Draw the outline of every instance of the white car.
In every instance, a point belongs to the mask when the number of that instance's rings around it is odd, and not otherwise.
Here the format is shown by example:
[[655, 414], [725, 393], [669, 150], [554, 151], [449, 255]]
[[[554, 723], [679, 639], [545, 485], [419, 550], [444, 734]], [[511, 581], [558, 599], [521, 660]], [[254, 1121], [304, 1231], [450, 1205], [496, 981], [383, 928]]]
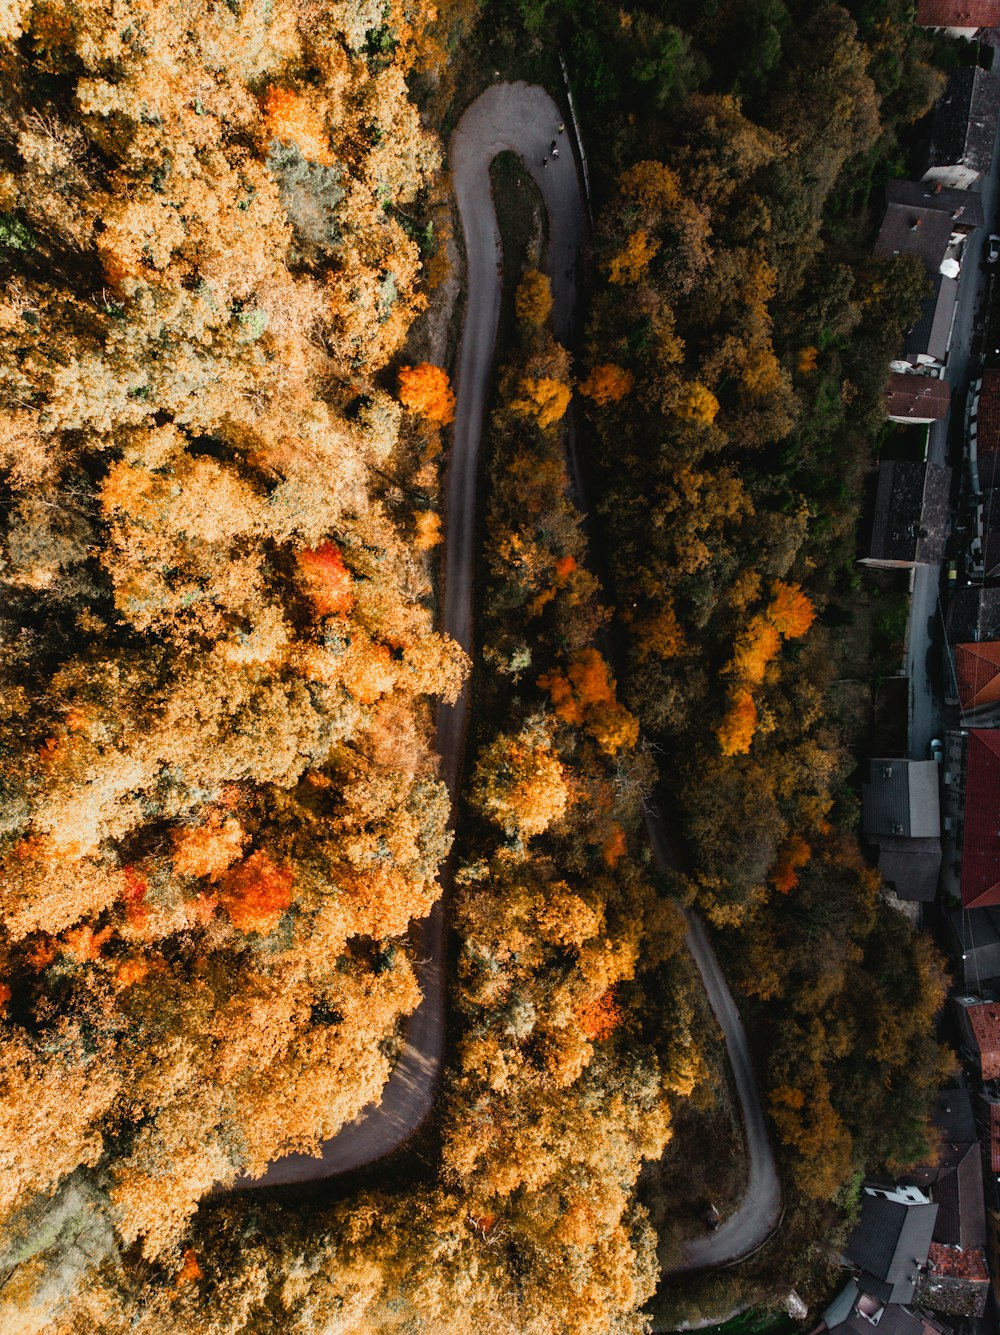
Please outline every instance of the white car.
[[935, 760], [940, 765], [943, 760], [943, 744], [940, 739], [934, 738], [929, 745], [930, 757]]
[[991, 264], [996, 263], [1000, 256], [1000, 235], [994, 234], [990, 234], [988, 241], [988, 245], [986, 259], [986, 263]]

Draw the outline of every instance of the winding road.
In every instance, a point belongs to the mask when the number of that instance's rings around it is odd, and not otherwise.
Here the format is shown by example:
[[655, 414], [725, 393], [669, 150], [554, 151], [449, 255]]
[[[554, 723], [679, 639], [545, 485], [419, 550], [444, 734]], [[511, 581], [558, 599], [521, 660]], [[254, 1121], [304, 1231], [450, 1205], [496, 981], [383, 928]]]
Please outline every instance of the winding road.
[[[476, 498], [479, 451], [499, 314], [502, 285], [502, 251], [488, 171], [496, 155], [508, 149], [519, 155], [542, 195], [549, 217], [547, 265], [553, 291], [553, 329], [560, 341], [570, 342], [574, 323], [577, 269], [583, 235], [584, 206], [570, 142], [562, 135], [560, 157], [542, 165], [562, 116], [544, 89], [520, 83], [493, 84], [467, 108], [450, 141], [450, 160], [456, 198], [465, 238], [467, 265], [467, 301], [459, 355], [454, 441], [447, 475], [443, 629], [472, 655]], [[392, 1152], [420, 1127], [433, 1109], [442, 1067], [445, 1025], [445, 941], [443, 907], [441, 901], [417, 930], [418, 975], [423, 997], [408, 1024], [402, 1054], [378, 1102], [322, 1145], [320, 1157], [292, 1153], [274, 1162], [261, 1177], [240, 1181], [238, 1190], [323, 1179], [363, 1166]], [[780, 1187], [742, 1021], [700, 920], [688, 912], [688, 943], [726, 1043], [742, 1108], [749, 1164], [748, 1190], [742, 1203], [717, 1231], [687, 1242], [681, 1263], [668, 1272], [674, 1275], [726, 1264], [748, 1255], [772, 1233], [781, 1210]], [[455, 811], [468, 720], [469, 684], [454, 705], [439, 707], [435, 744]], [[676, 867], [657, 812], [646, 818], [655, 863], [664, 871]], [[580, 478], [575, 457], [570, 460], [573, 477]]]

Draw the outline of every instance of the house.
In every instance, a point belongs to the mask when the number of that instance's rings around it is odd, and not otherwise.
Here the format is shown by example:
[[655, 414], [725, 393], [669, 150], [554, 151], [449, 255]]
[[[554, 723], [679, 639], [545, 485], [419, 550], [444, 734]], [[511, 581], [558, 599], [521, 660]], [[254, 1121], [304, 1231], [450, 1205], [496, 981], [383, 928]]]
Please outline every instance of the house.
[[943, 558], [949, 523], [950, 469], [933, 463], [883, 460], [879, 466], [873, 516], [867, 555], [861, 558], [863, 563], [884, 568], [907, 568], [919, 564], [939, 564]]
[[968, 411], [968, 449], [972, 490], [978, 494], [989, 492], [1000, 479], [997, 466], [1000, 459], [1000, 368], [990, 367], [984, 369], [980, 378], [972, 383]]
[[986, 1002], [974, 995], [959, 995], [954, 1000], [961, 1038], [961, 1049], [976, 1066], [982, 1081], [988, 1081], [1000, 1077], [1000, 1002]]
[[949, 644], [967, 643], [1000, 640], [1000, 588], [984, 588], [977, 585], [956, 590], [951, 596], [946, 614], [946, 637]]
[[948, 920], [958, 975], [962, 986], [971, 991], [978, 991], [1000, 977], [1000, 906], [959, 910], [950, 914]]
[[968, 189], [981, 175], [989, 175], [1000, 108], [1000, 77], [977, 66], [964, 66], [951, 73], [944, 93], [935, 110], [927, 168], [922, 179], [959, 189]]
[[843, 1261], [858, 1271], [855, 1277], [860, 1293], [885, 1304], [904, 1304], [911, 1301], [915, 1292], [920, 1270], [926, 1263], [939, 1207], [930, 1201], [919, 1188], [910, 1185], [887, 1188], [867, 1186], [862, 1189], [860, 1219], [845, 1248]]
[[842, 1335], [872, 1335], [872, 1328], [877, 1325], [880, 1335], [944, 1335], [943, 1328], [923, 1313], [918, 1313], [903, 1305], [883, 1304], [861, 1291], [856, 1281], [852, 1279], [843, 1288], [824, 1311], [815, 1335], [823, 1331], [837, 1332]]
[[877, 758], [870, 761], [868, 782], [862, 784], [862, 829], [868, 840], [877, 850], [877, 863], [884, 880], [893, 886], [898, 897], [904, 900], [930, 902], [935, 898], [941, 865], [939, 776], [937, 762], [890, 758]]
[[985, 225], [985, 215], [981, 195], [975, 192], [946, 188], [940, 182], [892, 180], [886, 186], [886, 205], [902, 208], [915, 208], [932, 209], [949, 214], [953, 233], [965, 236]]
[[963, 715], [967, 716], [1000, 704], [1000, 641], [982, 641], [969, 643], [960, 643], [954, 646], [954, 665], [958, 698]]
[[954, 833], [955, 852], [960, 861], [960, 895], [964, 908], [987, 907], [1000, 904], [1000, 731], [987, 728], [968, 729], [963, 775], [965, 802], [959, 818], [960, 826]]
[[981, 30], [1000, 27], [1000, 0], [918, 0], [917, 7], [916, 24], [923, 27], [943, 29], [950, 36], [974, 40]]
[[897, 255], [915, 255], [923, 265], [928, 277], [950, 270], [941, 270], [952, 242], [953, 226], [949, 212], [932, 208], [888, 204], [872, 253], [879, 258], [890, 258]]
[[876, 758], [870, 761], [869, 781], [862, 786], [862, 829], [868, 837], [889, 836], [923, 838], [937, 838], [940, 834], [940, 815], [938, 767], [935, 761], [891, 758], [885, 759]]
[[903, 356], [899, 361], [890, 363], [892, 369], [905, 371], [910, 366], [944, 368], [947, 362], [958, 297], [958, 283], [956, 278], [937, 273], [931, 279], [931, 292], [921, 301], [919, 318], [907, 333], [904, 343]]
[[939, 1207], [932, 1237], [934, 1243], [964, 1250], [984, 1249], [987, 1236], [979, 1135], [973, 1091], [967, 1088], [941, 1090], [936, 1101], [933, 1122], [936, 1134], [933, 1159], [911, 1171], [905, 1179], [906, 1184], [922, 1187]]
[[943, 1315], [972, 1317], [984, 1315], [990, 1288], [990, 1279], [984, 1248], [968, 1249], [932, 1242], [929, 1251], [926, 1273], [920, 1276], [917, 1287], [917, 1302]]
[[892, 371], [886, 391], [887, 418], [896, 422], [923, 424], [941, 420], [947, 416], [951, 405], [951, 388], [945, 380], [921, 374], [908, 374]]

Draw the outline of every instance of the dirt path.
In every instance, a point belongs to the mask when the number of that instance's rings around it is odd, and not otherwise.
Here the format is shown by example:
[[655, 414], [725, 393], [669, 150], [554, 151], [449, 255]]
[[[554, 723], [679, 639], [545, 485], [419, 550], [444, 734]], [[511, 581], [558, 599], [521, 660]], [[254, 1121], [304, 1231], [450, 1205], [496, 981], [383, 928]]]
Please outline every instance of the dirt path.
[[[466, 110], [450, 141], [450, 161], [467, 256], [467, 302], [459, 356], [455, 429], [447, 481], [443, 628], [470, 653], [472, 648], [477, 474], [484, 413], [490, 380], [502, 289], [502, 249], [488, 176], [495, 155], [508, 149], [520, 155], [541, 193], [550, 219], [547, 265], [552, 284], [554, 332], [565, 343], [572, 334], [584, 210], [576, 168], [567, 136], [558, 134], [560, 110], [542, 88], [518, 83], [492, 85]], [[418, 975], [424, 999], [409, 1021], [403, 1051], [379, 1101], [322, 1146], [321, 1157], [293, 1154], [274, 1162], [263, 1176], [241, 1186], [267, 1186], [325, 1178], [362, 1166], [395, 1150], [426, 1120], [436, 1099], [443, 1057], [445, 1021], [444, 920], [440, 902], [418, 931]], [[740, 1206], [716, 1232], [690, 1241], [674, 1274], [727, 1264], [747, 1255], [764, 1241], [776, 1225], [781, 1211], [780, 1186], [744, 1028], [700, 919], [689, 913], [687, 941], [724, 1036], [742, 1109], [749, 1161], [748, 1189]], [[454, 706], [439, 708], [436, 742], [442, 770], [454, 803], [460, 778], [468, 718], [468, 687]], [[655, 862], [666, 871], [676, 865], [655, 810], [646, 821]], [[553, 138], [561, 148], [558, 160], [548, 153]]]

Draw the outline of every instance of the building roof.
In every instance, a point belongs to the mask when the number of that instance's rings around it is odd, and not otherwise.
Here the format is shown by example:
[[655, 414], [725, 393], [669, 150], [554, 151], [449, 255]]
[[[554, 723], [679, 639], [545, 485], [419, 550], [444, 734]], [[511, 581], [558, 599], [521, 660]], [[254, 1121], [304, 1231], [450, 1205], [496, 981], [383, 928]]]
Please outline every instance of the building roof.
[[933, 1121], [939, 1132], [943, 1147], [976, 1145], [978, 1140], [973, 1093], [969, 1088], [954, 1088], [940, 1091], [936, 1100]]
[[928, 1256], [928, 1266], [932, 1273], [976, 1282], [989, 1283], [989, 1275], [986, 1265], [984, 1251], [980, 1248], [964, 1248], [932, 1242]]
[[960, 1248], [984, 1247], [986, 1243], [986, 1224], [980, 1148], [977, 1140], [960, 1146], [946, 1145], [943, 1148], [949, 1159], [957, 1160], [948, 1166], [942, 1166], [940, 1174], [931, 1188], [931, 1197], [940, 1206], [933, 1234], [934, 1242]]
[[931, 207], [889, 203], [873, 248], [874, 255], [883, 259], [902, 254], [915, 255], [920, 259], [928, 276], [937, 274], [945, 258], [953, 228], [951, 215], [946, 211]]
[[938, 564], [942, 560], [949, 524], [950, 469], [933, 463], [883, 460], [879, 468], [868, 561]]
[[1000, 367], [991, 367], [983, 369], [977, 409], [977, 430], [976, 447], [977, 455], [990, 454], [1000, 451]]
[[952, 644], [1000, 640], [1000, 588], [988, 588], [970, 586], [957, 590], [951, 594], [946, 615], [946, 630], [948, 642]]
[[949, 214], [954, 230], [972, 229], [984, 226], [985, 218], [981, 195], [977, 192], [945, 187], [939, 182], [893, 180], [886, 184], [886, 198], [888, 203], [902, 206], [932, 208]]
[[860, 1220], [845, 1249], [845, 1260], [860, 1270], [859, 1287], [886, 1302], [899, 1303], [909, 1301], [914, 1292], [919, 1267], [925, 1264], [939, 1207], [914, 1188], [883, 1189], [867, 1187], [862, 1191]]
[[937, 273], [931, 277], [932, 292], [921, 301], [919, 318], [905, 337], [904, 356], [914, 363], [919, 356], [928, 356], [941, 363], [946, 362], [958, 291], [958, 280]]
[[951, 388], [947, 381], [930, 376], [892, 372], [886, 392], [886, 404], [887, 416], [898, 419], [929, 420], [940, 420], [948, 415], [951, 401]]
[[916, 25], [928, 27], [989, 28], [1000, 26], [1000, 0], [918, 0]]
[[959, 910], [949, 915], [949, 923], [960, 958], [957, 963], [963, 973], [963, 986], [978, 990], [989, 981], [1000, 977], [1000, 908], [985, 907]]
[[959, 699], [962, 710], [967, 712], [979, 707], [1000, 702], [1000, 641], [983, 641], [955, 645], [955, 667]]
[[986, 1115], [986, 1132], [983, 1144], [986, 1158], [992, 1172], [1000, 1175], [1000, 1101], [995, 1101], [984, 1095]]
[[932, 902], [936, 896], [942, 859], [941, 839], [928, 837], [881, 836], [875, 841], [878, 849], [878, 868], [884, 880], [893, 886], [898, 899], [914, 902]]
[[969, 733], [966, 772], [966, 802], [963, 825], [961, 875], [961, 897], [964, 907], [984, 907], [1000, 903], [1000, 732], [990, 729], [971, 729]]
[[992, 1002], [977, 1002], [963, 1008], [967, 1017], [977, 1049], [981, 1074], [984, 1081], [994, 1079], [1000, 1076], [1000, 1003]]
[[862, 786], [862, 827], [865, 834], [871, 836], [900, 836], [910, 838], [937, 838], [940, 834], [940, 805], [938, 765], [934, 760], [888, 759], [873, 758], [870, 763], [869, 782]]
[[989, 174], [1000, 107], [1000, 78], [977, 66], [964, 66], [950, 73], [944, 94], [938, 101], [935, 111], [929, 153], [929, 166], [940, 167], [961, 164], [983, 174]]

